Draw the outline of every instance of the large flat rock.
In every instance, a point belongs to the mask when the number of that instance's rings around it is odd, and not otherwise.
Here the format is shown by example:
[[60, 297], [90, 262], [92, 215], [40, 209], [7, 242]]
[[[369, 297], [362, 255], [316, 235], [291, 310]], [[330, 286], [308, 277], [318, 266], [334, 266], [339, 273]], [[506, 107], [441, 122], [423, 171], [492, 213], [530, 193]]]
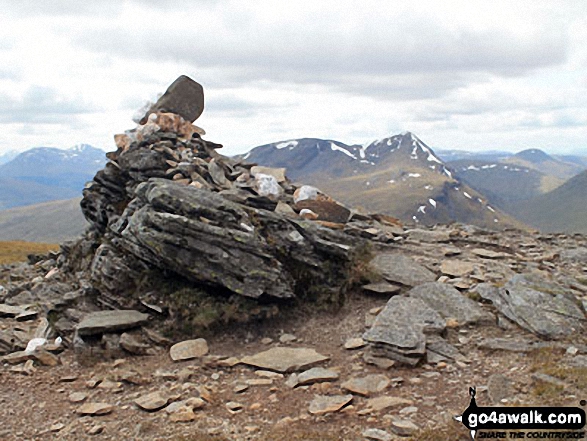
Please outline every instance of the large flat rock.
[[116, 332], [134, 328], [147, 322], [149, 315], [135, 310], [113, 310], [111, 311], [100, 311], [92, 313], [84, 317], [82, 321], [78, 324], [77, 329], [80, 336], [87, 336], [105, 333]]
[[241, 359], [241, 363], [265, 369], [284, 373], [291, 372], [302, 370], [329, 359], [329, 357], [320, 354], [313, 349], [309, 348], [294, 348], [276, 347], [254, 355], [245, 357]]
[[373, 354], [379, 356], [390, 358], [404, 364], [416, 365], [426, 352], [426, 334], [437, 334], [443, 331], [446, 326], [445, 319], [420, 299], [402, 296], [394, 296], [388, 302], [383, 310], [378, 314], [372, 326], [363, 336], [365, 340], [373, 344]]
[[501, 288], [488, 284], [481, 284], [477, 287], [477, 291], [485, 300], [490, 300], [500, 313], [523, 328], [542, 338], [549, 339], [556, 339], [568, 336], [585, 329], [586, 318], [579, 306], [575, 303], [573, 294], [568, 293], [560, 286], [534, 275], [519, 274], [513, 277]]
[[424, 333], [441, 333], [445, 327], [445, 320], [435, 311], [428, 306], [421, 299], [401, 296], [394, 296], [387, 303], [384, 309], [378, 314], [372, 327], [363, 336], [364, 340], [374, 343], [382, 343], [400, 348], [417, 348], [425, 339]]
[[436, 275], [410, 258], [398, 253], [384, 253], [376, 256], [370, 263], [372, 268], [381, 274], [383, 278], [392, 283], [399, 283], [406, 286], [415, 286], [423, 283], [435, 281]]
[[465, 296], [452, 286], [446, 284], [435, 282], [420, 285], [410, 290], [406, 295], [422, 300], [431, 308], [446, 319], [452, 318], [457, 320], [459, 325], [463, 325], [483, 322], [488, 323], [494, 322], [492, 315], [482, 309], [478, 303]]

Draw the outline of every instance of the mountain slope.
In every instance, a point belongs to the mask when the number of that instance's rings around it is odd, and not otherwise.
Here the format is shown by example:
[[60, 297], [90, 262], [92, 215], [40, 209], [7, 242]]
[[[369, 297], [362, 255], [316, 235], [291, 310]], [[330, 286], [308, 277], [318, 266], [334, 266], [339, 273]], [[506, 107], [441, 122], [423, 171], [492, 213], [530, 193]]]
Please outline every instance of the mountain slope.
[[28, 205], [51, 200], [68, 199], [80, 195], [84, 186], [105, 163], [105, 156], [102, 150], [86, 145], [80, 145], [68, 150], [62, 150], [54, 148], [40, 147], [23, 152], [7, 163], [0, 165], [0, 209]]
[[293, 140], [261, 146], [253, 149], [245, 157], [250, 161], [274, 167], [286, 167], [288, 176], [293, 180], [311, 184], [352, 207], [361, 207], [369, 211], [393, 215], [405, 221], [427, 224], [444, 223], [456, 221], [494, 227], [503, 224], [516, 225], [515, 221], [487, 204], [483, 196], [454, 177], [453, 173], [431, 149], [412, 133], [408, 132], [375, 141], [365, 146], [350, 146], [336, 141], [312, 139]]
[[78, 236], [85, 230], [87, 223], [81, 211], [80, 204], [81, 197], [69, 200], [55, 201], [0, 211], [0, 240], [6, 241], [11, 240], [21, 240], [34, 242], [57, 243], [72, 239]]
[[520, 152], [502, 161], [505, 163], [516, 165], [539, 171], [546, 175], [553, 176], [564, 182], [566, 180], [574, 176], [583, 171], [586, 168], [580, 164], [569, 163], [557, 159], [538, 149], [529, 149]]
[[35, 204], [52, 200], [73, 198], [81, 194], [81, 190], [75, 190], [68, 188], [44, 185], [30, 181], [17, 179], [0, 177], [0, 210], [21, 206]]
[[538, 196], [521, 204], [517, 212], [518, 217], [525, 222], [542, 230], [551, 232], [558, 231], [587, 233], [587, 171], [584, 171], [551, 192]]
[[0, 165], [1, 165], [10, 161], [14, 158], [19, 154], [18, 151], [14, 150], [10, 150], [2, 154], [0, 154]]
[[459, 160], [447, 163], [455, 172], [456, 176], [471, 187], [484, 195], [495, 206], [510, 213], [515, 214], [519, 202], [527, 200], [544, 193], [545, 189], [550, 190], [553, 184], [555, 188], [563, 182], [536, 170], [525, 167], [491, 161], [469, 160]]

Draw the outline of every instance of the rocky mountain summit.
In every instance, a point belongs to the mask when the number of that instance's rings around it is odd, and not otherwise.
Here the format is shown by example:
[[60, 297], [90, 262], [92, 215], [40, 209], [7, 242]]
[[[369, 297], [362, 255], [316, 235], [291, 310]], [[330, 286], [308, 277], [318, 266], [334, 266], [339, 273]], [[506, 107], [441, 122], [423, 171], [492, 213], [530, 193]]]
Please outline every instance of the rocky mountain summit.
[[275, 167], [287, 167], [288, 175], [296, 182], [302, 182], [314, 185], [352, 207], [362, 207], [368, 211], [382, 213], [394, 216], [406, 223], [431, 226], [440, 223], [460, 222], [488, 228], [523, 227], [520, 223], [492, 205], [483, 193], [476, 191], [458, 177], [453, 169], [436, 155], [433, 150], [414, 134], [409, 131], [361, 145], [350, 146], [337, 141], [307, 138], [290, 140], [256, 147], [244, 156], [246, 159]]
[[[281, 170], [219, 155], [220, 145], [203, 139], [204, 130], [191, 124], [203, 109], [203, 96], [191, 79], [181, 76], [134, 130], [116, 136], [117, 149], [85, 189], [81, 206], [90, 226], [80, 240], [63, 244], [60, 252], [0, 268], [0, 381], [21, 392], [0, 390], [1, 439], [78, 439], [91, 436], [100, 439], [333, 439], [468, 439], [468, 432], [451, 420], [467, 406], [467, 387], [477, 385], [481, 401], [529, 404], [551, 399], [572, 403], [586, 392], [587, 344], [585, 337], [587, 297], [587, 238], [581, 235], [548, 235], [511, 229], [497, 232], [460, 224], [409, 229], [390, 216], [356, 212], [311, 186], [292, 184]], [[554, 398], [543, 394], [555, 388]], [[547, 363], [556, 358], [556, 370]]]

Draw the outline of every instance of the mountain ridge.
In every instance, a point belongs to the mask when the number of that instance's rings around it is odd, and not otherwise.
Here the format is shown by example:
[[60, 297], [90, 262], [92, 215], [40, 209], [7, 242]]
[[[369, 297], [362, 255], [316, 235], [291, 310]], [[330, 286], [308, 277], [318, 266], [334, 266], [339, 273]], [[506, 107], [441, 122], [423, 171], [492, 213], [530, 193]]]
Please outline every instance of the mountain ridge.
[[9, 161], [0, 166], [0, 209], [4, 209], [35, 204], [52, 200], [61, 200], [80, 196], [84, 186], [106, 162], [105, 151], [87, 144], [79, 144], [69, 149], [60, 149], [52, 147], [38, 147], [22, 152]]
[[486, 198], [456, 178], [453, 170], [438, 157], [430, 147], [411, 132], [405, 132], [360, 145], [348, 145], [338, 141], [310, 138], [282, 141], [253, 148], [243, 158], [271, 167], [286, 167], [288, 176], [295, 181], [302, 180], [317, 187], [350, 206], [395, 216], [406, 222], [422, 223], [428, 225], [458, 221], [466, 221], [496, 228], [496, 224], [521, 226], [521, 224], [488, 204]]

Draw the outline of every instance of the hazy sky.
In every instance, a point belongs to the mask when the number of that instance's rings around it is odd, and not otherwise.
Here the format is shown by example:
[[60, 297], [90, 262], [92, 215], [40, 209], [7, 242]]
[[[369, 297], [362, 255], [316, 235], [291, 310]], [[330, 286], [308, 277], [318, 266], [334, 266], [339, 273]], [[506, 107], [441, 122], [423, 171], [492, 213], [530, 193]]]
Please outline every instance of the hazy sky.
[[208, 131], [206, 138], [225, 145], [224, 154], [234, 154], [264, 143], [299, 137], [320, 137], [361, 144], [409, 129], [428, 144], [438, 148], [518, 150], [537, 147], [552, 152], [587, 151], [587, 1], [566, 1], [369, 1], [321, 0], [284, 2], [248, 0], [122, 1], [118, 0], [2, 1], [0, 35], [0, 153], [40, 146], [69, 147], [80, 142], [113, 151], [113, 135], [134, 127], [132, 114], [148, 100], [154, 100], [179, 74], [187, 74], [205, 87], [206, 110], [196, 124]]

